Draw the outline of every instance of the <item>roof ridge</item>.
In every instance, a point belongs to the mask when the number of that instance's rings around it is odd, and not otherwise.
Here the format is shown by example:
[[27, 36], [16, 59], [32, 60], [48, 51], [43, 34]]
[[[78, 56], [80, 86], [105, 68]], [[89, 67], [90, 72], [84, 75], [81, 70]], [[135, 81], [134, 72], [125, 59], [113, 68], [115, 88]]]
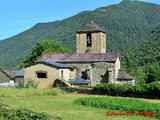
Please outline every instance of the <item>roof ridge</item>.
[[105, 33], [105, 31], [99, 27], [99, 26], [92, 21], [90, 23], [85, 26], [81, 29], [76, 31], [77, 33], [86, 32], [101, 32]]

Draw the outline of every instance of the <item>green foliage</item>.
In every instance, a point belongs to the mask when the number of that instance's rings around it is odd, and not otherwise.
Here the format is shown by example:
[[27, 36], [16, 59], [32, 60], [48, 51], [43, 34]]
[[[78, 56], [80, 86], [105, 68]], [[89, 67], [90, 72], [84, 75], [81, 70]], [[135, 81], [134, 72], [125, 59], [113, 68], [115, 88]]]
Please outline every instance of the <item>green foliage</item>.
[[[125, 70], [129, 72], [130, 74], [134, 76], [138, 79], [140, 79], [140, 81], [138, 82], [143, 83], [145, 80], [148, 83], [155, 81], [159, 81], [160, 79], [159, 75], [160, 73], [160, 46], [159, 48], [160, 42], [160, 26], [159, 26], [154, 29], [153, 29], [146, 39], [145, 39], [130, 50], [123, 56], [121, 57], [122, 59], [122, 64]], [[141, 73], [138, 73], [139, 71]], [[143, 77], [146, 76], [148, 77]], [[137, 71], [138, 68], [138, 72]], [[149, 74], [146, 74], [147, 73]]]
[[119, 98], [102, 97], [88, 97], [86, 98], [80, 98], [74, 101], [77, 104], [79, 104], [87, 106], [95, 107], [100, 108], [104, 108], [108, 110], [118, 110], [122, 112], [126, 112], [135, 113], [135, 115], [139, 112], [143, 113], [148, 112], [156, 112], [156, 116], [154, 117], [159, 118], [160, 118], [160, 104], [156, 103], [152, 103], [145, 101], [137, 100], [133, 99]]
[[25, 88], [37, 88], [38, 83], [36, 83], [32, 80], [27, 81], [27, 84], [25, 86]]
[[44, 54], [51, 53], [71, 53], [71, 51], [69, 49], [62, 46], [61, 43], [55, 40], [41, 40], [37, 42], [35, 46], [32, 47], [32, 53], [27, 56], [19, 66], [18, 68], [20, 69], [27, 66], [31, 65], [39, 61], [39, 60]]
[[147, 77], [147, 81], [145, 82], [149, 83], [157, 81], [160, 81], [160, 66], [158, 65], [154, 65], [156, 66], [151, 66], [148, 72]]
[[28, 83], [26, 85], [25, 86], [23, 81], [19, 81], [18, 83], [19, 84], [14, 87], [21, 89], [22, 88], [37, 88], [37, 85], [39, 85], [32, 80], [30, 80], [26, 82]]
[[106, 84], [108, 83], [104, 84], [97, 84], [93, 89], [93, 93], [98, 94], [105, 94], [115, 96], [119, 96], [132, 97], [136, 97], [153, 98], [160, 98], [159, 91], [160, 93], [160, 82], [153, 82], [149, 84], [145, 84], [141, 85], [137, 84], [134, 86], [133, 86], [129, 84], [122, 84], [124, 85], [116, 84], [110, 84], [112, 83]]
[[61, 89], [53, 88], [49, 90], [48, 90], [42, 94], [45, 96], [54, 96], [59, 95], [64, 93]]
[[25, 88], [24, 82], [23, 81], [19, 81], [18, 84], [18, 85], [14, 86], [17, 88], [22, 89], [20, 88]]
[[2, 104], [0, 104], [0, 117], [4, 118], [2, 119], [11, 120], [52, 120], [53, 118], [53, 117], [44, 113], [38, 113], [25, 109], [13, 109], [6, 105]]
[[55, 88], [44, 90], [36, 88], [23, 88], [19, 89], [15, 88], [0, 88], [0, 93], [1, 97], [7, 98], [14, 97], [24, 97], [39, 96], [53, 96], [62, 95], [64, 93], [61, 89]]
[[91, 67], [93, 68], [97, 65], [95, 63], [91, 63]]
[[140, 42], [153, 27], [157, 26], [160, 20], [160, 14], [156, 11], [160, 11], [159, 5], [143, 2], [138, 2], [132, 1], [134, 2], [122, 2], [116, 5], [112, 5], [107, 7], [102, 7], [92, 11], [84, 11], [76, 15], [66, 19], [59, 21], [52, 22], [46, 23], [39, 23], [30, 29], [17, 35], [2, 41], [0, 41], [0, 68], [15, 68], [27, 55], [31, 53], [31, 47], [36, 44], [36, 41], [41, 40], [57, 40], [62, 43], [65, 47], [69, 48], [73, 51], [75, 51], [76, 45], [76, 41], [75, 32], [87, 24], [91, 21], [93, 21], [101, 27], [107, 34], [107, 52], [112, 52], [125, 53], [129, 49]]

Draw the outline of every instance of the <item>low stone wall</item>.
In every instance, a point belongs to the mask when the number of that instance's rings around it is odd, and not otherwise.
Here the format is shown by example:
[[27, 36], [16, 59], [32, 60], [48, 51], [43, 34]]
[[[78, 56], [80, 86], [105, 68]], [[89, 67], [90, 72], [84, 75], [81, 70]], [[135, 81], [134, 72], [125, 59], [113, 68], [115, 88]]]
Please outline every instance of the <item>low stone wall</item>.
[[93, 90], [92, 92], [93, 88], [89, 88], [79, 87], [75, 87], [71, 86], [73, 87], [65, 87], [60, 89], [64, 90], [69, 93], [82, 94], [93, 94]]

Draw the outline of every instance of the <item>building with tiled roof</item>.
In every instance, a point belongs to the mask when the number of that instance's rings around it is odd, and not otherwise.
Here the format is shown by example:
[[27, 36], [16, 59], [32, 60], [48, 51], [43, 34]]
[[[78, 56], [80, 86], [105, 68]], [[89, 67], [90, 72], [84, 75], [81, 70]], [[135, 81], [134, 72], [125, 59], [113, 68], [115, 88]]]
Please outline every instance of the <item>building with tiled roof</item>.
[[0, 70], [0, 83], [10, 83], [10, 81], [13, 81], [15, 77], [17, 72], [19, 71], [16, 70]]
[[119, 54], [115, 53], [106, 53], [106, 34], [104, 30], [102, 29], [97, 25], [95, 23], [91, 22], [81, 29], [77, 31], [76, 32], [76, 42], [77, 40], [76, 47], [76, 53], [70, 54], [45, 54], [40, 60], [40, 61], [44, 61], [45, 60], [57, 62], [65, 64], [72, 66], [77, 69], [76, 70], [76, 77], [79, 77], [91, 80], [91, 85], [95, 85], [99, 83], [108, 83], [106, 82], [113, 83], [132, 83], [134, 82], [133, 77], [129, 77], [130, 75], [120, 69], [120, 61]]
[[[32, 80], [39, 84], [40, 89], [41, 88], [51, 88], [53, 85], [55, 80], [58, 79], [63, 79], [69, 83], [82, 85], [88, 83], [92, 85], [100, 84], [105, 83], [129, 83], [134, 84], [134, 81], [132, 77], [125, 72], [121, 70], [120, 65], [120, 59], [118, 54], [116, 53], [106, 53], [106, 32], [99, 27], [99, 26], [92, 22], [88, 24], [83, 28], [77, 31], [76, 32], [76, 53], [68, 54], [46, 54], [41, 58], [39, 62], [34, 65], [26, 67], [23, 71], [24, 77], [24, 83], [26, 84], [28, 80]], [[22, 71], [18, 72], [22, 74]], [[87, 80], [87, 82], [85, 81], [83, 80]]]

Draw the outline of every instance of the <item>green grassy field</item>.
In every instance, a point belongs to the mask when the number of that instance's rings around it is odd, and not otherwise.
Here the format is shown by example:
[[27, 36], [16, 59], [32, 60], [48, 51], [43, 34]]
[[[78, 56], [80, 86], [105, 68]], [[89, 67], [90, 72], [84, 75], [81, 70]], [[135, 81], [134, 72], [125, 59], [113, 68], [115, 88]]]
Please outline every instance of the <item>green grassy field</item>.
[[[64, 94], [57, 90], [55, 90], [59, 93], [53, 96], [49, 94], [48, 96], [46, 95], [36, 95], [36, 94], [29, 96], [28, 95], [24, 96], [18, 96], [18, 94], [21, 94], [26, 93], [27, 95], [27, 91], [31, 91], [28, 93], [35, 91], [32, 89], [25, 89], [5, 88], [0, 88], [0, 94], [7, 93], [7, 96], [2, 97], [2, 99], [3, 103], [8, 105], [14, 108], [24, 108], [37, 112], [44, 112], [50, 115], [56, 116], [61, 118], [63, 120], [146, 120], [146, 118], [142, 117], [133, 116], [129, 117], [120, 117], [111, 116], [113, 117], [107, 116], [106, 115], [107, 111], [109, 111], [109, 110], [98, 108], [89, 107], [75, 104], [73, 101], [79, 98], [91, 96], [91, 95], [70, 94]], [[149, 118], [149, 120], [155, 120], [157, 119]], [[44, 90], [39, 90], [37, 91], [41, 92]], [[121, 112], [116, 110], [116, 111], [113, 112]], [[10, 95], [13, 94], [15, 95]], [[160, 101], [155, 101], [158, 102]]]

